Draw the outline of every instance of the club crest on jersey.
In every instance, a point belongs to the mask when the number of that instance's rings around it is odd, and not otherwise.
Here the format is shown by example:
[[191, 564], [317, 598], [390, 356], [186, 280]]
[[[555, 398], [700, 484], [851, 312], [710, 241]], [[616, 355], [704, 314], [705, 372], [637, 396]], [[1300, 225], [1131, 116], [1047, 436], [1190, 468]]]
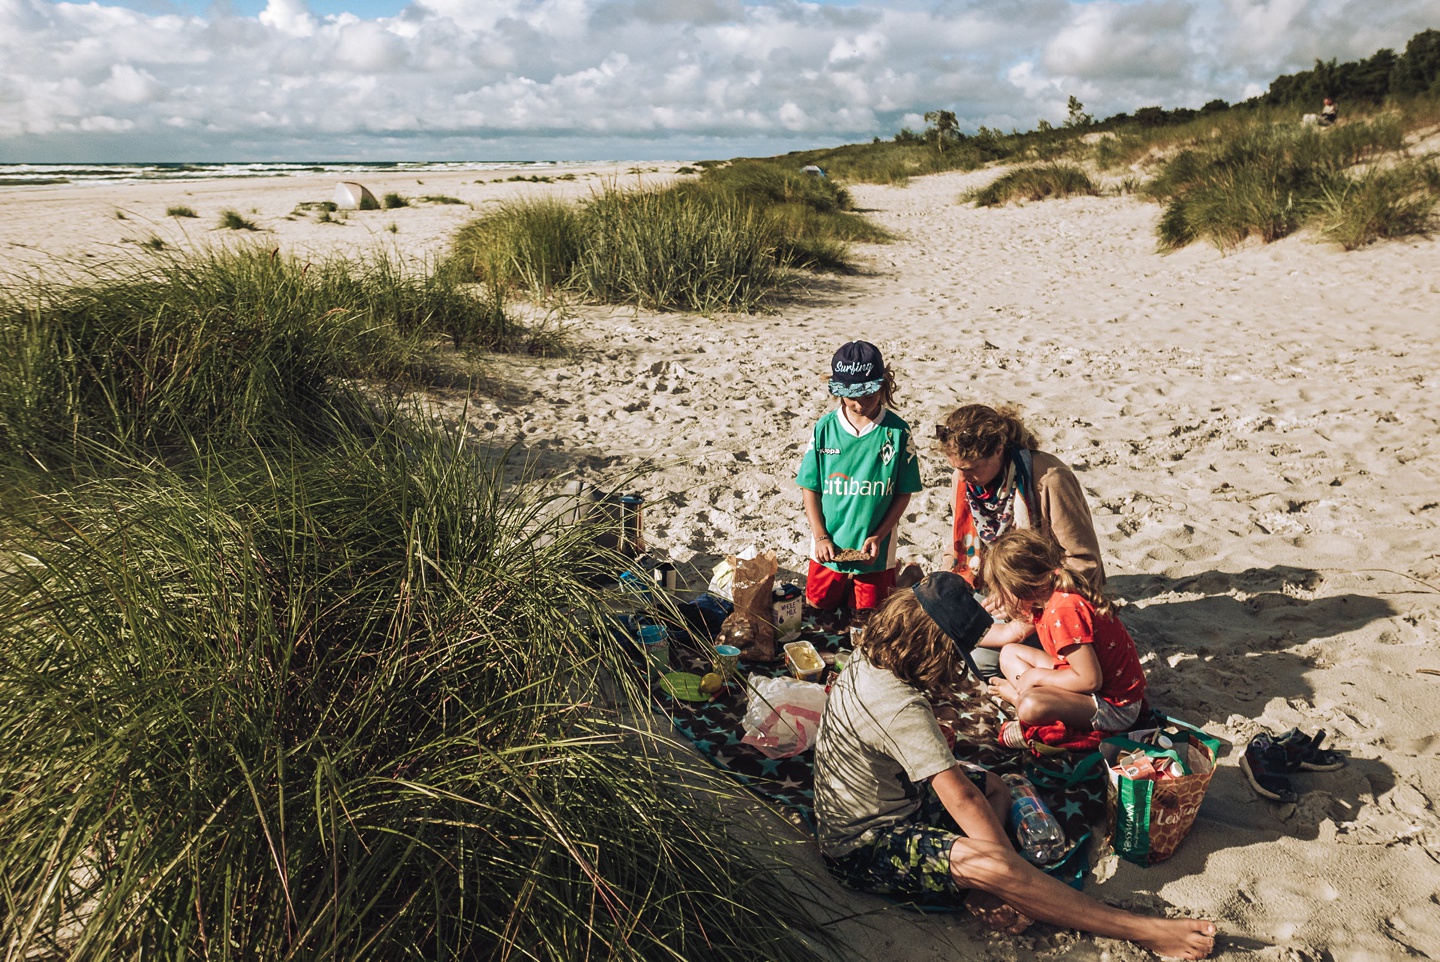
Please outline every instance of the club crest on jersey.
[[893, 459], [895, 454], [895, 449], [892, 441], [887, 439], [880, 453], [881, 460], [883, 465], [889, 465]]

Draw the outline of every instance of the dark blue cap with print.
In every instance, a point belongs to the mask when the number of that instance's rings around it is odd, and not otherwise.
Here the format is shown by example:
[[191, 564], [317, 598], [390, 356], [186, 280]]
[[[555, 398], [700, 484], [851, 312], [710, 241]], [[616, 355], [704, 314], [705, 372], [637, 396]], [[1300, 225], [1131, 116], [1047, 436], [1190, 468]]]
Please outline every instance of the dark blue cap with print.
[[829, 389], [831, 394], [840, 397], [855, 398], [868, 396], [881, 390], [884, 384], [884, 363], [880, 350], [868, 341], [856, 340], [844, 344], [833, 354], [831, 366], [832, 371]]

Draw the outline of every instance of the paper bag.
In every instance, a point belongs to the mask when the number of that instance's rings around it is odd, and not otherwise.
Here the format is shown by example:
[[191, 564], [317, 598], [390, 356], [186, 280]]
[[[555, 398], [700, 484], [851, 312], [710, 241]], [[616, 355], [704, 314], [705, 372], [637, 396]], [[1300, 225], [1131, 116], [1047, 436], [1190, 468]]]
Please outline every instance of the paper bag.
[[733, 567], [732, 598], [735, 609], [725, 620], [716, 639], [717, 644], [729, 644], [739, 648], [743, 660], [766, 663], [777, 660], [776, 632], [772, 619], [772, 590], [778, 566], [775, 552], [768, 551], [748, 560], [732, 557], [728, 559]]

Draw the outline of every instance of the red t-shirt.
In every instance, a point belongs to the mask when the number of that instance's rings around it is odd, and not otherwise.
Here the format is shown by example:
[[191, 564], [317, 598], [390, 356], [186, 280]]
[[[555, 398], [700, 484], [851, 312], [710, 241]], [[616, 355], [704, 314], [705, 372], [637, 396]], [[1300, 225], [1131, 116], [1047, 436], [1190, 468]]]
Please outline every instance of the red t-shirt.
[[1142, 699], [1146, 691], [1146, 681], [1134, 642], [1121, 622], [1113, 616], [1099, 616], [1094, 605], [1080, 595], [1057, 591], [1052, 595], [1035, 624], [1037, 634], [1045, 651], [1057, 660], [1057, 668], [1068, 663], [1058, 652], [1075, 644], [1092, 644], [1102, 670], [1102, 680], [1098, 695], [1113, 705], [1126, 706]]

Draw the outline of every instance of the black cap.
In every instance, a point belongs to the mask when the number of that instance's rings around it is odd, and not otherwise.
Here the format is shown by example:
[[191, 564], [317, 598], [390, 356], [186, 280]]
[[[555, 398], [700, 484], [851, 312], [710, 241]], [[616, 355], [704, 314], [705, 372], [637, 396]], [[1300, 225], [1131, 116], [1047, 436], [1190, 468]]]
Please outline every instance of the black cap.
[[958, 650], [969, 663], [969, 653], [994, 623], [994, 619], [978, 602], [970, 585], [960, 576], [948, 571], [935, 571], [927, 576], [912, 589], [923, 610], [955, 643]]
[[829, 388], [832, 395], [852, 398], [868, 396], [881, 390], [884, 384], [884, 362], [880, 350], [868, 341], [857, 340], [843, 344], [833, 355], [831, 364], [832, 372]]

